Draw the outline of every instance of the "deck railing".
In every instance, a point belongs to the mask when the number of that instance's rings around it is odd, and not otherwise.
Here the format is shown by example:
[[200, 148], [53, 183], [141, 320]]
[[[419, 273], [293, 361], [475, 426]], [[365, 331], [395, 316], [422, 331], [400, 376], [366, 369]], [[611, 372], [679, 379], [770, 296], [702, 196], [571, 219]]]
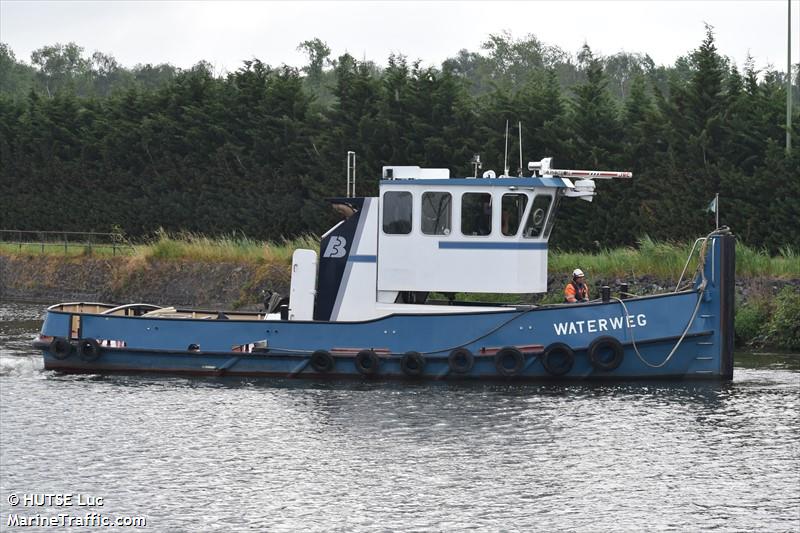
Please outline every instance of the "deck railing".
[[82, 232], [59, 231], [19, 230], [0, 229], [0, 244], [8, 246], [18, 247], [21, 252], [25, 248], [35, 248], [43, 252], [47, 249], [63, 248], [64, 253], [68, 253], [70, 248], [94, 251], [96, 249], [110, 249], [113, 255], [125, 253], [132, 253], [134, 249], [132, 244], [120, 233]]

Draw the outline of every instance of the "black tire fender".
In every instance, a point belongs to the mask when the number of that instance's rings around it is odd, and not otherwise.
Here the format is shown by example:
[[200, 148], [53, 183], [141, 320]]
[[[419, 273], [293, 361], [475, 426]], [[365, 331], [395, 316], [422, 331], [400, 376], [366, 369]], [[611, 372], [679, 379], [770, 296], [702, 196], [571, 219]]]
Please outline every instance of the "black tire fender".
[[335, 364], [335, 360], [328, 350], [316, 350], [311, 354], [310, 363], [311, 367], [318, 373], [327, 373], [334, 369]]
[[99, 358], [101, 354], [101, 347], [95, 339], [88, 338], [79, 340], [77, 346], [78, 355], [83, 360], [89, 362], [93, 361]]
[[448, 357], [448, 362], [450, 370], [455, 373], [464, 374], [472, 370], [474, 363], [474, 355], [466, 348], [460, 347], [462, 348], [457, 348], [451, 351]]
[[67, 338], [61, 337], [54, 337], [50, 344], [49, 349], [50, 352], [53, 357], [58, 360], [63, 360], [68, 358], [72, 354], [73, 347]]
[[[498, 373], [504, 376], [515, 376], [521, 372], [525, 363], [525, 357], [515, 346], [501, 348], [494, 356], [494, 363]], [[508, 362], [513, 363], [512, 366], [508, 366]]]
[[400, 363], [401, 370], [408, 376], [421, 376], [424, 372], [426, 361], [423, 355], [415, 351], [409, 351], [404, 354]]
[[623, 360], [624, 356], [624, 349], [620, 341], [613, 337], [607, 336], [603, 336], [594, 340], [589, 346], [587, 352], [589, 360], [594, 368], [603, 371], [612, 371], [619, 367]]
[[376, 353], [372, 350], [366, 349], [368, 350], [362, 350], [355, 356], [355, 365], [357, 370], [364, 375], [373, 375], [378, 373], [379, 367], [379, 359]]
[[555, 342], [546, 347], [541, 357], [542, 364], [544, 368], [550, 375], [557, 376], [562, 376], [568, 373], [574, 365], [575, 359], [574, 350], [565, 343]]

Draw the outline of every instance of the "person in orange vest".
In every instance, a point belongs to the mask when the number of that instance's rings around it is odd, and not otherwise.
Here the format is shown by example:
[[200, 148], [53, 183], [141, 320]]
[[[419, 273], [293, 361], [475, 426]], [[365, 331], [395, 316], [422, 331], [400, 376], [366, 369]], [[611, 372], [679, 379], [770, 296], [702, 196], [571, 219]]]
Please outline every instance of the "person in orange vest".
[[580, 268], [573, 271], [573, 279], [566, 286], [564, 290], [565, 300], [568, 303], [585, 302], [589, 302], [589, 290], [588, 286], [585, 282], [585, 277], [583, 272]]

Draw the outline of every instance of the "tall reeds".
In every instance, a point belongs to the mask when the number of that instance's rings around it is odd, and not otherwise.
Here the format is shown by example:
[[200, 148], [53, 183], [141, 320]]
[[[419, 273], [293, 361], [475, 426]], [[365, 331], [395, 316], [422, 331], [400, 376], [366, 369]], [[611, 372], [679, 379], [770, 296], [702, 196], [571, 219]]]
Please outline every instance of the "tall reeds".
[[[255, 264], [290, 264], [293, 251], [298, 248], [312, 249], [319, 252], [319, 237], [312, 235], [306, 235], [291, 239], [282, 239], [276, 242], [255, 240], [244, 235], [234, 234], [218, 237], [208, 237], [197, 233], [183, 232], [174, 234], [159, 230], [151, 240], [135, 245], [133, 253], [138, 259], [226, 262], [245, 262]], [[693, 243], [657, 242], [646, 236], [634, 247], [605, 248], [595, 252], [567, 252], [551, 249], [548, 258], [549, 272], [569, 274], [574, 268], [581, 268], [592, 278], [604, 277], [633, 278], [648, 276], [663, 280], [677, 280], [685, 264]], [[737, 276], [747, 278], [800, 279], [800, 254], [791, 247], [783, 247], [777, 255], [771, 255], [763, 249], [759, 249], [737, 243]], [[41, 253], [65, 255], [64, 248], [54, 247], [45, 248], [43, 253], [34, 245], [21, 247], [0, 243], [0, 253], [11, 255], [33, 255]], [[83, 246], [76, 245], [68, 250], [66, 255], [78, 256], [82, 255], [111, 256], [113, 250], [104, 248], [87, 249]], [[687, 268], [688, 276], [694, 272], [697, 256], [697, 248]]]
[[136, 253], [146, 258], [169, 260], [244, 262], [259, 264], [268, 263], [289, 264], [294, 250], [298, 248], [306, 248], [318, 251], [319, 241], [316, 236], [308, 235], [276, 242], [260, 241], [241, 235], [234, 234], [227, 236], [211, 238], [200, 234], [185, 232], [173, 234], [160, 230], [150, 242], [136, 246]]

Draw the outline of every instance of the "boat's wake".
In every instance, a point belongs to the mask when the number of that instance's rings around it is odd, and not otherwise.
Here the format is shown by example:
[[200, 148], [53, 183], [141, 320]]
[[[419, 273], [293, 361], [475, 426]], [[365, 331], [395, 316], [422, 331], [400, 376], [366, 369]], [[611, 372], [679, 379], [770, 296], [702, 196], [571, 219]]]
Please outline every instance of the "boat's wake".
[[4, 350], [0, 352], [0, 377], [18, 377], [33, 376], [39, 374], [43, 371], [43, 365], [40, 357], [33, 355], [20, 354], [18, 355], [7, 352]]

